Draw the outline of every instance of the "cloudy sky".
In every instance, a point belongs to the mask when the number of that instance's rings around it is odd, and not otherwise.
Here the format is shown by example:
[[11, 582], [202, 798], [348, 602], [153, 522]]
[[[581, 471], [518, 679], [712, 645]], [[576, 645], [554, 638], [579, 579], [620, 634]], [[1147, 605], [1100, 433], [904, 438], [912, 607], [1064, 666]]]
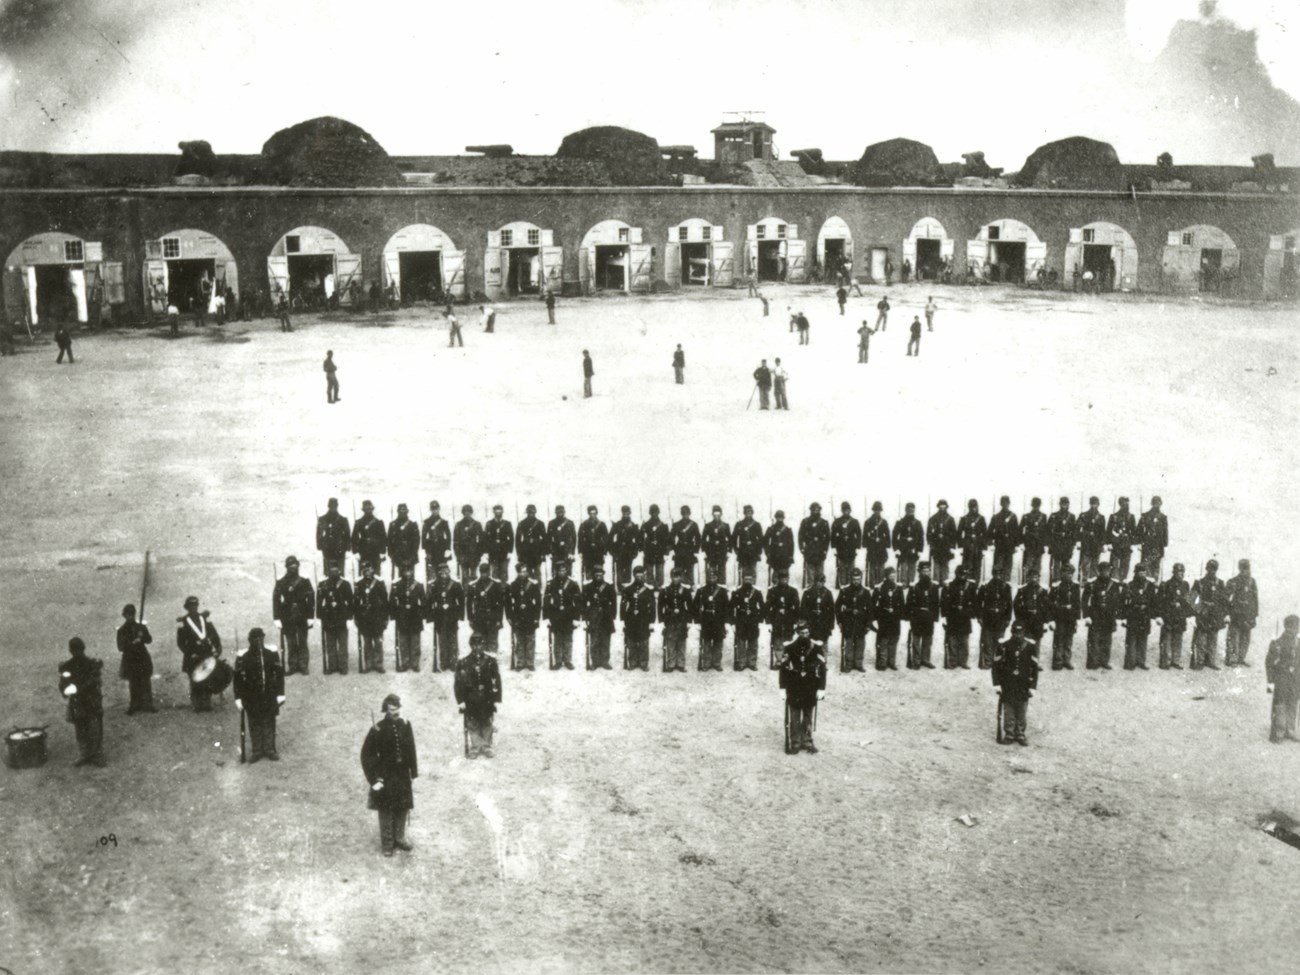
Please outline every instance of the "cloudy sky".
[[[181, 139], [207, 139], [217, 152], [256, 152], [275, 130], [316, 115], [338, 115], [364, 127], [393, 154], [456, 153], [471, 143], [510, 142], [519, 153], [551, 153], [565, 133], [593, 124], [618, 124], [710, 152], [709, 131], [727, 110], [765, 111], [781, 152], [816, 145], [831, 158], [856, 158], [867, 143], [902, 135], [928, 142], [945, 161], [982, 148], [992, 164], [1016, 169], [1034, 146], [1079, 133], [1112, 142], [1126, 161], [1149, 161], [1168, 148], [1179, 162], [1249, 162], [1249, 153], [1272, 150], [1280, 163], [1300, 163], [1300, 137], [1235, 88], [1221, 99], [1218, 77], [1254, 92], [1263, 67], [1278, 88], [1300, 98], [1300, 5], [1293, 0], [1219, 0], [1215, 16], [1255, 32], [1259, 65], [1249, 64], [1249, 44], [1215, 57], [1209, 86], [1179, 88], [1159, 57], [1177, 20], [1198, 20], [1198, 0], [599, 0], [462, 2], [403, 0], [317, 0], [310, 4], [230, 0], [0, 0], [0, 149], [171, 152]], [[1209, 105], [1232, 131], [1209, 138], [1195, 116]]]

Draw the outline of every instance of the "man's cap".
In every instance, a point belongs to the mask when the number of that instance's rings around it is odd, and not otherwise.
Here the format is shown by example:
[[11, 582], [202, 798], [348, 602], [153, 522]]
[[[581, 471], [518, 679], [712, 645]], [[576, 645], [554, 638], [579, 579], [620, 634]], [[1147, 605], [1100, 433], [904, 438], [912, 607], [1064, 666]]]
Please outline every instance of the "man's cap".
[[650, 514], [653, 515], [657, 514], [661, 511], [657, 504], [651, 504], [648, 509]]
[[883, 570], [883, 574], [886, 576], [893, 575], [895, 572], [895, 568], [887, 566]]
[[534, 514], [536, 511], [536, 506], [532, 504], [528, 504], [525, 509], [527, 514]]
[[1162, 500], [1160, 496], [1153, 496], [1151, 499], [1151, 505], [1158, 505], [1162, 504]]
[[1031, 565], [1025, 568], [1024, 572], [1026, 577], [1038, 578], [1041, 574], [1041, 570]]
[[408, 511], [408, 506], [404, 503], [399, 503], [397, 506], [397, 512], [404, 512]]
[[774, 518], [784, 518], [784, 511], [779, 509], [774, 514]]
[[495, 504], [492, 509], [494, 513], [504, 512], [503, 506], [499, 504]]
[[598, 509], [595, 505], [589, 505], [586, 510], [588, 514], [596, 514]]
[[328, 498], [327, 504], [330, 506], [337, 506], [339, 500], [335, 497]]
[[937, 506], [943, 508], [948, 508], [948, 503], [945, 499], [941, 499], [937, 502]]
[[851, 506], [849, 502], [846, 501], [841, 503], [841, 510], [843, 513], [847, 513], [851, 511]]
[[391, 704], [400, 707], [401, 705], [401, 699], [396, 693], [389, 693], [383, 700], [381, 706], [381, 710], [386, 709]]
[[73, 637], [68, 642], [68, 646], [69, 650], [74, 652], [83, 651], [87, 648], [84, 642], [80, 637]]
[[1092, 505], [1099, 504], [1100, 502], [1098, 496], [1089, 496], [1089, 504]]
[[931, 563], [928, 561], [920, 561], [917, 566], [918, 570], [924, 569], [925, 570], [929, 570], [931, 567]]
[[1112, 566], [1110, 562], [1106, 560], [1102, 560], [1097, 562], [1096, 566], [1098, 570], [1104, 568], [1108, 569]]
[[1216, 559], [1211, 559], [1207, 561], [1206, 566], [1207, 569], [1216, 569], [1220, 566]]
[[1009, 496], [1004, 495], [1000, 497], [1000, 503], [1009, 504], [1010, 500]]
[[517, 571], [524, 571], [528, 568], [526, 564], [522, 562], [518, 562], [514, 565]]
[[1025, 628], [1025, 624], [1021, 621], [1017, 620], [1012, 623], [1012, 632], [1023, 632]]
[[1179, 561], [1178, 563], [1174, 563], [1173, 568], [1174, 571], [1183, 570], [1185, 571], [1185, 565]]
[[1300, 625], [1300, 616], [1293, 614], [1288, 614], [1283, 621], [1284, 627], [1293, 628]]
[[915, 504], [911, 502], [905, 504], [905, 511], [911, 511], [915, 510]]
[[814, 510], [818, 511], [822, 510], [821, 509], [820, 503], [814, 502], [810, 504], [810, 511]]
[[490, 570], [490, 566], [486, 563], [481, 563], [478, 567], [479, 575], [487, 574]]
[[470, 514], [474, 511], [471, 505], [465, 504], [467, 505], [462, 505], [461, 510], [461, 514]]
[[1117, 499], [1119, 504], [1128, 504], [1130, 499], [1126, 496], [1121, 496]]
[[1036, 497], [1031, 498], [1031, 506], [1039, 506], [1042, 502], [1040, 497], [1034, 496]]
[[1250, 564], [1249, 560], [1243, 558], [1238, 561], [1238, 569], [1250, 569]]
[[190, 595], [183, 602], [184, 607], [188, 609], [199, 605], [199, 599], [195, 596]]
[[1058, 503], [1065, 504], [1069, 504], [1071, 499], [1067, 496], [1061, 496]]
[[851, 572], [851, 578], [859, 578], [863, 576], [863, 571], [858, 568], [854, 568]]
[[679, 510], [683, 516], [690, 515], [691, 511], [690, 507], [686, 505], [682, 505]]
[[593, 567], [591, 571], [593, 575], [602, 575], [605, 573], [605, 569], [602, 566], [598, 565]]
[[883, 511], [883, 504], [879, 501], [875, 501], [872, 505], [872, 511]]
[[978, 503], [977, 499], [972, 498], [968, 500], [968, 508], [978, 507]]
[[134, 615], [136, 612], [136, 608], [134, 604], [127, 603], [122, 610], [122, 615], [125, 617], [129, 615]]
[[712, 508], [712, 513], [716, 513], [719, 514], [723, 513], [722, 507], [718, 505], [714, 505]]
[[954, 570], [954, 576], [958, 578], [965, 576], [966, 571], [964, 566], [958, 565]]
[[817, 573], [814, 578], [815, 582], [821, 583], [825, 581], [826, 577], [824, 573]]
[[430, 510], [440, 510], [440, 503], [436, 500], [432, 500], [429, 505]]
[[285, 559], [285, 568], [294, 567], [299, 566], [299, 560], [295, 556], [291, 555]]
[[264, 637], [265, 634], [263, 629], [259, 627], [253, 627], [248, 632], [248, 639], [250, 643], [256, 638]]
[[742, 509], [744, 513], [752, 513], [753, 509], [752, 505], [746, 504]]
[[637, 565], [633, 567], [632, 571], [634, 575], [643, 575], [646, 571], [643, 565]]
[[752, 582], [755, 578], [755, 574], [753, 570], [747, 570], [742, 573], [742, 579], [746, 581], [750, 581]]
[[810, 628], [809, 623], [804, 620], [798, 620], [795, 626], [796, 630], [809, 630]]
[[630, 514], [631, 510], [630, 506], [624, 504], [621, 508], [621, 512], [625, 514]]
[[362, 505], [362, 509], [373, 509], [373, 504], [369, 499], [363, 500]]

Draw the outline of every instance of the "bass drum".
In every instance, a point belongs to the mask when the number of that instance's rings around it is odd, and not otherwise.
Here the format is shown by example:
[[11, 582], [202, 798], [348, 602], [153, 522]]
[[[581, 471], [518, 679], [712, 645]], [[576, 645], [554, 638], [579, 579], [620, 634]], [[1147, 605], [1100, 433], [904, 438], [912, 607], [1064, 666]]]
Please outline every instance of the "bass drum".
[[229, 687], [233, 680], [233, 669], [224, 661], [217, 657], [206, 657], [194, 669], [191, 675], [192, 686], [212, 694], [219, 694]]

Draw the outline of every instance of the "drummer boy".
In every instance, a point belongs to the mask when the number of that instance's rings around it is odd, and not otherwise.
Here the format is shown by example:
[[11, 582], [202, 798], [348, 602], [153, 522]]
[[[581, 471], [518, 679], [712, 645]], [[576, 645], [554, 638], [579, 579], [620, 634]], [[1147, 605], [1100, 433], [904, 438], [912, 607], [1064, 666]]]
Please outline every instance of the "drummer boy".
[[67, 701], [67, 720], [74, 725], [80, 755], [74, 766], [91, 764], [101, 768], [107, 764], [103, 752], [102, 660], [87, 657], [85, 643], [80, 637], [72, 637], [67, 645], [72, 657], [60, 664], [59, 689]]

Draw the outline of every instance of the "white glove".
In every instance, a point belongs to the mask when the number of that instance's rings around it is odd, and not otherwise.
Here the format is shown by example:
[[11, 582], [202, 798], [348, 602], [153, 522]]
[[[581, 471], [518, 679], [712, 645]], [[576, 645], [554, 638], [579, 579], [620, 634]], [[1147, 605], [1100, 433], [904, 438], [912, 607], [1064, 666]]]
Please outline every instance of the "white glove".
[[385, 787], [381, 779], [371, 786], [372, 791], [380, 791]]
[[69, 684], [63, 691], [64, 696], [70, 697], [77, 694], [77, 688], [75, 684]]
[[787, 699], [785, 690], [781, 688], [778, 692], [779, 699], [784, 703]]
[[825, 691], [818, 691], [816, 697], [819, 702], [825, 698]]
[[285, 701], [285, 695], [281, 695], [276, 697], [277, 704], [282, 705]]
[[282, 622], [279, 620], [275, 620], [274, 625], [277, 631], [280, 631], [282, 628]]
[[242, 700], [236, 698], [234, 703], [237, 709], [241, 711], [243, 710]]

